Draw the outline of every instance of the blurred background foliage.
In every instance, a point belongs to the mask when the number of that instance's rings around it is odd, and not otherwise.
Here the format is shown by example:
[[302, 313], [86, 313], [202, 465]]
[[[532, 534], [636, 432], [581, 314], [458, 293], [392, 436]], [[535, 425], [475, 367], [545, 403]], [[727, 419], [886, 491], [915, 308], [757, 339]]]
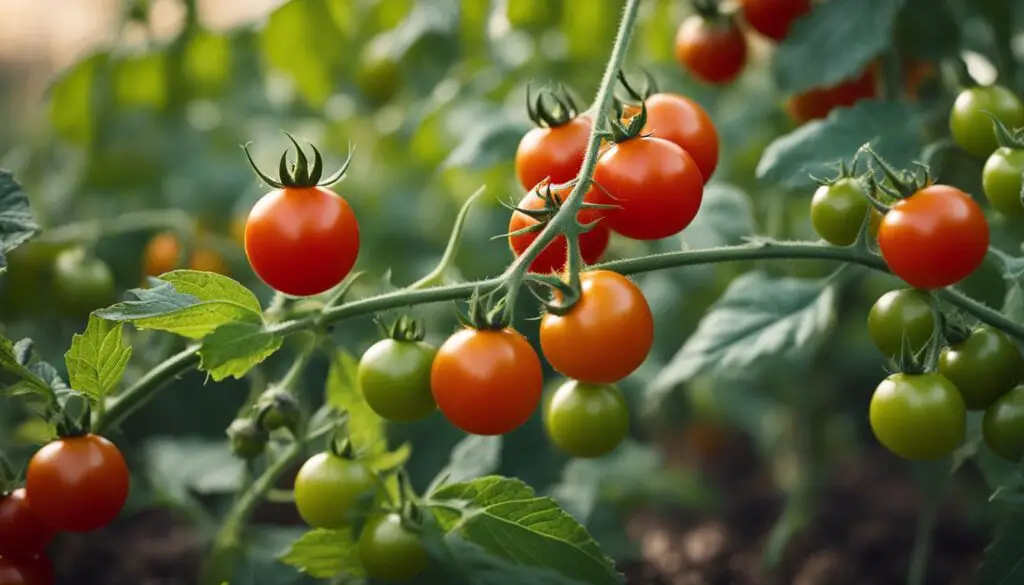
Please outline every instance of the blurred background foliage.
[[[142, 283], [144, 246], [159, 230], [176, 229], [188, 246], [212, 248], [225, 259], [227, 274], [252, 287], [265, 303], [272, 294], [249, 270], [236, 234], [239, 220], [264, 190], [245, 161], [240, 145], [251, 142], [256, 162], [271, 169], [287, 144], [282, 129], [318, 146], [333, 166], [356, 148], [347, 178], [337, 186], [359, 216], [363, 241], [357, 270], [366, 271], [351, 294], [362, 296], [417, 279], [439, 259], [459, 205], [482, 184], [488, 191], [471, 213], [452, 280], [495, 276], [512, 259], [504, 238], [509, 213], [497, 203], [521, 198], [511, 162], [516, 145], [529, 126], [525, 105], [525, 86], [564, 83], [588, 100], [596, 90], [617, 26], [621, 0], [289, 0], [253, 10], [248, 0], [107, 2], [115, 25], [48, 83], [44, 98], [18, 67], [0, 64], [0, 166], [15, 171], [48, 235], [10, 255], [10, 270], [0, 282], [0, 331], [8, 338], [32, 337], [43, 358], [60, 365], [72, 333], [83, 330], [86, 316], [55, 311], [48, 263], [73, 235], [113, 267], [119, 294]], [[714, 456], [723, 436], [738, 432], [752, 437], [784, 486], [801, 460], [795, 420], [812, 415], [826, 434], [820, 446], [834, 457], [854, 454], [871, 441], [866, 414], [871, 391], [882, 376], [883, 360], [870, 346], [862, 324], [871, 302], [897, 282], [884, 276], [857, 273], [857, 286], [845, 288], [838, 320], [823, 346], [810, 348], [798, 368], [742, 381], [700, 380], [673, 394], [653, 418], [644, 393], [735, 275], [755, 265], [698, 266], [638, 277], [659, 323], [655, 350], [643, 368], [621, 384], [634, 410], [633, 441], [608, 460], [571, 463], [549, 447], [538, 417], [505, 439], [499, 470], [558, 496], [615, 556], [632, 555], [614, 508], [595, 504], [668, 501], [685, 507], [715, 504], [696, 471], [666, 471], [664, 454], [648, 446], [651, 438], [672, 437]], [[653, 243], [614, 239], [607, 260], [669, 249], [737, 243], [754, 233], [803, 239], [814, 238], [806, 215], [811, 189], [756, 180], [759, 160], [772, 140], [797, 128], [785, 113], [768, 45], [753, 36], [748, 67], [737, 82], [723, 89], [701, 86], [684, 75], [671, 53], [677, 26], [692, 8], [678, 0], [645, 0], [626, 72], [651, 71], [663, 90], [686, 94], [707, 107], [721, 132], [722, 159], [697, 222], [680, 237]], [[279, 353], [244, 381], [209, 382], [196, 372], [183, 376], [124, 425], [121, 439], [140, 473], [133, 499], [139, 507], [156, 501], [188, 507], [193, 498], [225, 503], [240, 474], [227, 449], [223, 431], [248, 393], [284, 373], [288, 351]], [[393, 429], [395, 443], [411, 440], [414, 454], [408, 469], [422, 488], [445, 463], [460, 434], [439, 416]], [[9, 402], [0, 405], [0, 448], [26, 456], [44, 432]], [[131, 332], [135, 352], [126, 381], [131, 382], [183, 345], [167, 334]], [[945, 38], [912, 19], [930, 11], [906, 9], [899, 18], [907, 53], [934, 59]], [[374, 324], [368, 318], [344, 321], [334, 339], [356, 357], [378, 337]], [[412, 311], [427, 321], [430, 340], [439, 341], [456, 327], [451, 305], [439, 304]], [[772, 276], [825, 277], [834, 267], [808, 261], [759, 265]], [[792, 70], [803, 60], [842, 59], [841, 47], [798, 47], [784, 54]], [[317, 360], [303, 378], [310, 401], [322, 401], [327, 364]], [[996, 305], [1003, 299], [999, 276], [980, 274], [970, 291]], [[976, 182], [980, 162], [952, 158], [942, 170]], [[148, 230], [119, 229], [124, 213], [155, 210]], [[518, 327], [533, 338], [537, 308], [523, 294]], [[967, 26], [965, 45], [987, 50], [987, 32]], [[215, 25], [209, 15], [230, 12], [232, 5], [251, 19]], [[940, 91], [926, 100], [944, 112], [952, 94]], [[268, 551], [283, 542], [278, 532], [266, 532]], [[1002, 231], [1008, 245], [1019, 245], [1020, 232]], [[790, 84], [810, 86], [807, 76]]]

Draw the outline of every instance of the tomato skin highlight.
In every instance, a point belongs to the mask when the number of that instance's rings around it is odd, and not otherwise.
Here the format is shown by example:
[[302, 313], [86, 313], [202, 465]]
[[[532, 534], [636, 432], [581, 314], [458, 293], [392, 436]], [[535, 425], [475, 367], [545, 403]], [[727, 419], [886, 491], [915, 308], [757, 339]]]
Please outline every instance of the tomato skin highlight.
[[985, 113], [986, 111], [997, 117], [1011, 131], [1024, 125], [1024, 103], [1012, 90], [1000, 85], [966, 88], [957, 97], [950, 111], [949, 125], [953, 141], [966, 152], [979, 156], [988, 156], [999, 147], [992, 119]]
[[38, 518], [29, 507], [24, 488], [18, 488], [0, 499], [0, 554], [16, 558], [30, 558], [43, 553], [56, 536], [56, 531]]
[[328, 452], [321, 452], [309, 458], [303, 465], [296, 476], [294, 484], [295, 503], [301, 517], [310, 527], [333, 529], [342, 528], [350, 523], [349, 512], [360, 497], [375, 490], [377, 485], [372, 472], [359, 461], [340, 457]]
[[429, 565], [429, 558], [418, 536], [403, 528], [400, 514], [391, 512], [368, 520], [361, 531], [357, 544], [357, 554], [361, 564], [372, 579], [390, 582], [404, 582], [412, 579], [427, 569]]
[[935, 331], [935, 320], [928, 294], [921, 291], [911, 289], [891, 290], [882, 295], [870, 309], [867, 321], [869, 336], [881, 352], [888, 358], [895, 358], [908, 351], [912, 355], [918, 355], [927, 345]]
[[270, 288], [285, 294], [299, 297], [316, 295], [327, 291], [339, 284], [351, 271], [357, 260], [360, 244], [359, 226], [356, 216], [346, 200], [331, 190], [322, 187], [277, 189], [266, 194], [252, 207], [245, 229], [245, 250], [253, 270]]
[[573, 179], [579, 174], [592, 129], [592, 120], [585, 116], [578, 116], [564, 124], [553, 127], [536, 127], [527, 132], [518, 145], [515, 157], [515, 167], [518, 179], [524, 189], [529, 190], [548, 177], [552, 184], [563, 184]]
[[629, 417], [628, 406], [620, 390], [612, 385], [588, 384], [569, 379], [556, 390], [545, 413], [545, 425], [548, 435], [556, 446], [573, 457], [584, 458], [598, 457], [614, 450], [629, 433]]
[[1024, 217], [1024, 204], [1021, 199], [1022, 186], [1022, 177], [1024, 177], [1024, 150], [1017, 150], [1005, 147], [999, 147], [990, 155], [984, 167], [982, 178], [983, 190], [989, 202], [994, 209], [1005, 216], [1016, 218]]
[[705, 184], [709, 181], [718, 164], [719, 156], [719, 138], [716, 126], [708, 113], [699, 103], [682, 95], [667, 93], [656, 93], [646, 99], [647, 123], [641, 132], [676, 143], [691, 156], [699, 168]]
[[815, 192], [812, 198], [810, 210], [810, 219], [815, 230], [826, 242], [839, 246], [848, 246], [853, 244], [856, 240], [870, 207], [864, 190], [856, 180], [851, 178], [843, 178], [831, 185], [822, 185]]
[[1024, 364], [1024, 358], [1013, 341], [1000, 330], [987, 326], [981, 326], [972, 331], [966, 340], [943, 349], [939, 357], [938, 372], [954, 383], [960, 391], [968, 410], [983, 410], [1016, 385], [1020, 378], [1020, 372]]
[[620, 206], [605, 211], [605, 220], [612, 230], [631, 239], [642, 240], [656, 240], [672, 236], [684, 230], [697, 215], [703, 198], [704, 180], [694, 159], [678, 145], [663, 139], [651, 137], [632, 138], [614, 145], [599, 158], [593, 179], [604, 189], [596, 188], [602, 199], [599, 203]]
[[984, 441], [991, 451], [1006, 460], [1018, 463], [1024, 455], [1024, 385], [1018, 385], [998, 399], [986, 409], [982, 423], [982, 432]]
[[554, 369], [569, 378], [592, 384], [611, 384], [628, 376], [644, 362], [653, 344], [654, 325], [652, 313], [642, 291], [626, 277], [612, 271], [597, 270], [580, 273], [581, 297], [566, 315], [545, 314], [541, 321], [540, 342], [543, 354]]
[[51, 560], [44, 555], [32, 558], [19, 558], [0, 556], [0, 584], [5, 585], [53, 585], [55, 581], [55, 576]]
[[357, 371], [357, 378], [360, 389], [369, 406], [380, 416], [389, 420], [401, 422], [410, 422], [422, 419], [434, 412], [437, 406], [430, 388], [430, 372], [432, 363], [437, 351], [433, 346], [421, 341], [400, 341], [393, 339], [384, 339], [377, 342], [366, 351], [360, 361]]
[[946, 185], [931, 185], [923, 188], [908, 198], [897, 202], [883, 218], [879, 230], [878, 241], [882, 256], [894, 274], [915, 288], [930, 289], [946, 287], [963, 280], [979, 267], [987, 254], [990, 236], [988, 223], [980, 206], [963, 191]]
[[[560, 234], [538, 254], [529, 267], [529, 271], [535, 273], [549, 273], [562, 271], [567, 264], [568, 254], [568, 244], [566, 238]], [[579, 242], [581, 256], [586, 264], [597, 263], [609, 245], [611, 233], [606, 223], [602, 221], [587, 232], [580, 235]], [[549, 183], [543, 180], [538, 186], [528, 192], [518, 204], [517, 208], [531, 210], [542, 210], [545, 206], [545, 200], [537, 189], [545, 189]], [[522, 255], [538, 236], [539, 231], [509, 236], [509, 247], [516, 257]], [[538, 224], [539, 220], [521, 212], [514, 210], [509, 221], [508, 234]], [[577, 220], [584, 225], [599, 220], [601, 216], [601, 210], [585, 209], [577, 213]], [[597, 203], [602, 199], [593, 185], [590, 190], [584, 194], [584, 202]], [[563, 202], [570, 193], [572, 188], [566, 188], [560, 191], [552, 189], [552, 193], [559, 202]]]
[[741, 0], [741, 6], [744, 18], [751, 27], [762, 35], [776, 42], [783, 40], [787, 35], [794, 20], [810, 12], [811, 8], [811, 0]]
[[130, 487], [130, 473], [124, 458], [117, 446], [105, 438], [93, 433], [82, 436], [60, 438], [45, 445], [33, 455], [27, 467], [25, 491], [30, 508], [40, 520], [55, 530], [69, 532], [89, 532], [106, 526], [118, 516], [127, 500]]
[[453, 425], [468, 433], [480, 435], [498, 435], [507, 433], [524, 424], [533, 414], [540, 402], [543, 384], [543, 374], [540, 359], [525, 337], [512, 329], [490, 330], [464, 328], [450, 336], [439, 349], [431, 370], [431, 387], [439, 409]]
[[705, 83], [716, 85], [726, 84], [734, 80], [743, 70], [747, 60], [747, 42], [733, 20], [718, 22], [692, 14], [681, 23], [675, 39], [675, 55], [677, 60], [693, 77]]
[[946, 378], [938, 374], [912, 375], [897, 372], [881, 382], [875, 391], [870, 402], [869, 415], [871, 427], [880, 443], [896, 455], [908, 460], [937, 460], [945, 457], [954, 451], [965, 438], [966, 430], [966, 409], [962, 398], [956, 386]]

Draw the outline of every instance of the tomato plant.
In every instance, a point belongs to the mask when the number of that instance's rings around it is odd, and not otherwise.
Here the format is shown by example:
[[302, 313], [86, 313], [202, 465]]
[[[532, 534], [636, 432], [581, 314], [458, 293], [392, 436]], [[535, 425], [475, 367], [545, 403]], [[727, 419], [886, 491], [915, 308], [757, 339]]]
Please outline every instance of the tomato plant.
[[1024, 188], [1024, 150], [1005, 147], [1000, 147], [991, 154], [985, 164], [982, 176], [982, 184], [985, 195], [992, 207], [1002, 214], [1009, 217], [1024, 217], [1024, 201], [1022, 201], [1022, 188]]
[[939, 358], [938, 371], [957, 386], [969, 410], [984, 410], [1018, 383], [1024, 360], [1018, 348], [1006, 335], [997, 329], [984, 326], [973, 330], [967, 338], [944, 349]]
[[371, 471], [360, 461], [344, 456], [325, 451], [312, 456], [301, 467], [296, 476], [294, 484], [295, 504], [302, 519], [311, 526], [317, 528], [340, 528], [349, 524], [351, 511], [360, 498], [372, 493], [376, 488], [376, 481]]
[[409, 422], [421, 419], [434, 412], [437, 407], [431, 391], [431, 368], [437, 349], [424, 342], [418, 335], [401, 333], [395, 337], [379, 340], [365, 352], [360, 360], [357, 372], [358, 385], [369, 406], [381, 416], [394, 421]]
[[545, 415], [545, 427], [552, 442], [565, 452], [575, 457], [596, 457], [614, 450], [625, 437], [629, 429], [629, 415], [627, 403], [617, 387], [605, 384], [590, 384], [568, 379], [554, 394]]
[[888, 357], [898, 357], [902, 355], [917, 355], [923, 351], [935, 333], [935, 318], [932, 306], [927, 294], [921, 291], [910, 289], [901, 289], [887, 292], [881, 296], [871, 308], [868, 317], [867, 324], [870, 337], [881, 352]]
[[[855, 242], [869, 211], [869, 205], [866, 192], [855, 179], [843, 178], [833, 183], [820, 186], [812, 197], [810, 211], [811, 222], [815, 230], [825, 241], [838, 246], [849, 246]], [[876, 233], [880, 216], [872, 211], [872, 231]]]
[[543, 382], [543, 375], [539, 358], [527, 340], [519, 333], [511, 329], [490, 330], [466, 327], [449, 337], [439, 349], [431, 368], [431, 388], [439, 409], [452, 424], [466, 432], [481, 435], [495, 435], [507, 433], [522, 425], [532, 416], [540, 402]]
[[793, 22], [800, 17], [811, 11], [811, 0], [742, 0], [741, 5], [742, 14], [747, 23], [755, 30], [766, 37], [775, 41], [781, 41], [786, 37]]
[[1024, 454], [1024, 386], [1016, 386], [997, 399], [986, 409], [983, 419], [983, 435], [985, 443], [993, 452], [1007, 460], [1017, 463]]
[[43, 554], [56, 535], [56, 531], [41, 521], [30, 509], [23, 488], [19, 488], [0, 498], [0, 555], [21, 559]]
[[952, 285], [972, 274], [981, 264], [988, 250], [989, 240], [989, 226], [981, 207], [968, 195], [955, 187], [937, 184], [924, 187], [909, 197], [898, 201], [882, 219], [878, 234], [878, 242], [882, 255], [894, 274], [916, 288], [931, 289]]
[[880, 383], [872, 396], [869, 415], [871, 427], [880, 443], [895, 454], [906, 459], [921, 460], [932, 460], [946, 457], [964, 440], [966, 432], [966, 410], [964, 402], [956, 386], [940, 374], [926, 374], [914, 375], [898, 373], [890, 376]]
[[400, 513], [388, 513], [370, 519], [363, 527], [358, 540], [358, 558], [371, 578], [391, 582], [404, 582], [412, 579], [427, 569], [429, 562], [429, 558], [417, 535], [405, 528]]
[[[572, 189], [552, 190], [546, 180], [542, 180], [537, 186], [526, 194], [518, 204], [509, 221], [509, 246], [515, 256], [521, 256], [538, 236], [538, 231], [517, 232], [541, 224], [543, 217], [536, 217], [519, 210], [531, 211], [540, 213], [546, 210], [557, 210]], [[590, 230], [580, 235], [579, 239], [580, 253], [584, 262], [590, 264], [597, 262], [607, 249], [610, 238], [610, 230], [605, 222], [600, 222], [603, 214], [597, 210], [582, 210], [577, 215], [577, 221], [584, 226], [598, 221]], [[559, 236], [542, 250], [529, 266], [530, 271], [538, 273], [548, 273], [561, 271], [565, 267], [568, 257], [568, 244], [564, 236]], [[592, 187], [584, 194], [584, 201], [595, 203], [601, 200], [597, 187]]]
[[1009, 89], [1000, 85], [965, 88], [956, 98], [949, 115], [949, 124], [952, 137], [956, 144], [969, 153], [979, 156], [988, 156], [999, 147], [989, 113], [1010, 128], [1024, 127], [1024, 102]]
[[130, 484], [130, 474], [124, 458], [118, 447], [103, 437], [92, 433], [81, 436], [63, 437], [47, 444], [34, 454], [29, 463], [25, 478], [25, 493], [30, 508], [39, 519], [55, 530], [70, 532], [88, 532], [106, 526], [118, 516], [127, 500]]
[[732, 82], [743, 71], [747, 58], [747, 42], [740, 30], [732, 19], [721, 17], [710, 18], [699, 15], [693, 15], [682, 22], [675, 37], [675, 55], [678, 62], [692, 75], [700, 81], [711, 84], [724, 84]]

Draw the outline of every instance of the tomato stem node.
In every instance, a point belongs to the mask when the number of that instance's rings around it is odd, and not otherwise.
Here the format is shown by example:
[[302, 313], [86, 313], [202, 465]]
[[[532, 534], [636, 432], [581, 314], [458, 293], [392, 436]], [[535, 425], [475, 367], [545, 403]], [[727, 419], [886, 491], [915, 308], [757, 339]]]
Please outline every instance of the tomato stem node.
[[295, 138], [290, 133], [284, 133], [296, 148], [296, 162], [289, 167], [287, 159], [288, 149], [283, 152], [279, 162], [278, 179], [274, 179], [261, 170], [255, 162], [249, 150], [249, 143], [242, 146], [250, 165], [262, 181], [273, 188], [278, 189], [290, 188], [303, 189], [329, 186], [341, 180], [350, 165], [354, 152], [354, 146], [350, 142], [348, 155], [337, 172], [323, 179], [323, 158], [316, 146], [310, 143], [314, 156], [311, 165], [309, 160]]

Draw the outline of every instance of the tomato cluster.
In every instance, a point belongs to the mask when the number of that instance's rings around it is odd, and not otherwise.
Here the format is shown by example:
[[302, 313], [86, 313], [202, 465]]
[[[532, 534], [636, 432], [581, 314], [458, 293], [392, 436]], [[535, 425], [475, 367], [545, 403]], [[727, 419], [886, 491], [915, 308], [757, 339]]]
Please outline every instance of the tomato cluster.
[[[143, 276], [157, 276], [173, 270], [179, 267], [182, 253], [182, 245], [177, 235], [169, 231], [155, 234], [146, 245], [143, 256]], [[192, 251], [187, 263], [187, 268], [192, 270], [212, 272], [226, 275], [230, 271], [222, 255], [214, 248], [201, 241]]]

